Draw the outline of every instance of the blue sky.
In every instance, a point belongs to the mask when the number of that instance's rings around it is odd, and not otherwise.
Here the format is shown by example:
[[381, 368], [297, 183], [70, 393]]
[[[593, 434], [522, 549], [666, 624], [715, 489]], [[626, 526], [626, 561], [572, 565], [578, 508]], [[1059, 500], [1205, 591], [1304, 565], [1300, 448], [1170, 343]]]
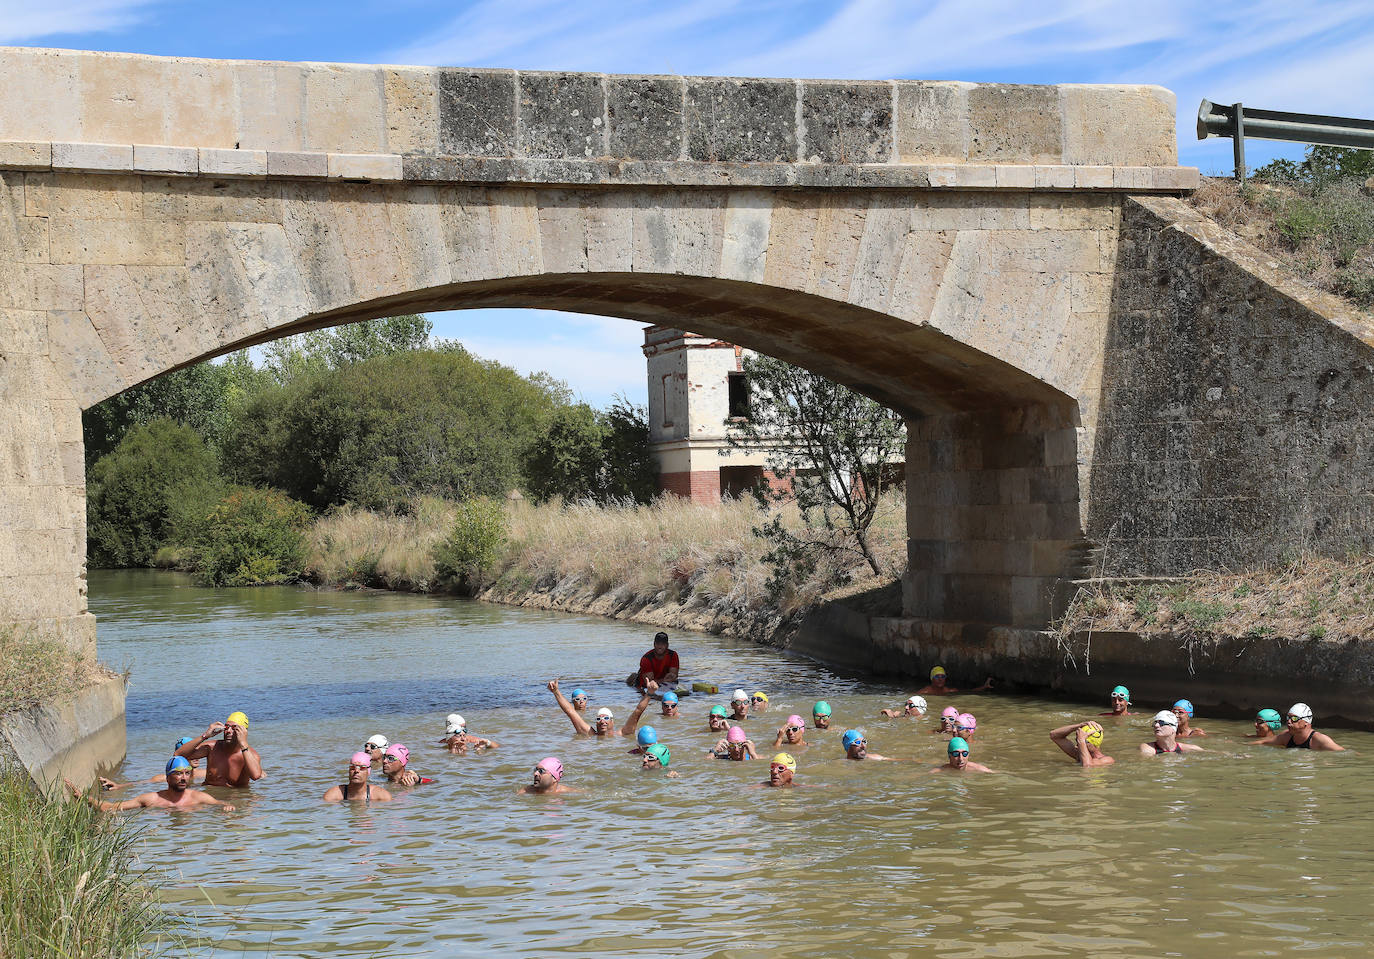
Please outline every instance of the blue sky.
[[[1079, 82], [1158, 83], [1178, 94], [1180, 161], [1209, 173], [1230, 172], [1230, 140], [1195, 141], [1195, 113], [1200, 99], [1303, 112], [1369, 117], [1374, 74], [1374, 2], [1284, 2], [1089, 0], [1029, 4], [1023, 0], [831, 0], [692, 0], [646, 4], [585, 0], [558, 2], [535, 0], [392, 0], [361, 3], [245, 0], [226, 3], [159, 0], [0, 0], [0, 44], [74, 48], [199, 57], [401, 63], [611, 72], [870, 79], [908, 78], [1038, 83]], [[623, 320], [532, 311], [483, 310], [433, 315], [436, 335], [460, 338], [474, 351], [528, 371], [544, 369], [565, 380], [590, 402], [601, 405], [618, 391], [642, 402], [645, 391], [640, 326]], [[1276, 155], [1301, 156], [1301, 148], [1255, 141], [1246, 144], [1252, 166]]]

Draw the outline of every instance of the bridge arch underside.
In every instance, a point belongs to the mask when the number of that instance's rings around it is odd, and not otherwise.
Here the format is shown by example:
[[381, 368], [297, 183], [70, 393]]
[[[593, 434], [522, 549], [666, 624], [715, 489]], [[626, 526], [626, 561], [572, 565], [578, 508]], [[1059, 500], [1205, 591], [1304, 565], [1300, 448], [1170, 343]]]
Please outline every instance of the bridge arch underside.
[[84, 498], [80, 410], [178, 366], [307, 329], [415, 310], [484, 307], [537, 307], [606, 314], [686, 328], [777, 356], [847, 383], [903, 412], [909, 419], [907, 462], [909, 558], [904, 594], [906, 615], [925, 619], [1038, 627], [1048, 622], [1054, 586], [1079, 570], [1086, 546], [1082, 520], [1112, 282], [1121, 199], [1102, 195], [647, 188], [601, 189], [332, 183], [82, 174], [0, 174], [0, 312], [6, 396], [15, 411], [5, 438], [3, 503], [15, 518], [0, 547], [0, 621], [44, 622], [80, 644], [95, 633], [84, 600]]

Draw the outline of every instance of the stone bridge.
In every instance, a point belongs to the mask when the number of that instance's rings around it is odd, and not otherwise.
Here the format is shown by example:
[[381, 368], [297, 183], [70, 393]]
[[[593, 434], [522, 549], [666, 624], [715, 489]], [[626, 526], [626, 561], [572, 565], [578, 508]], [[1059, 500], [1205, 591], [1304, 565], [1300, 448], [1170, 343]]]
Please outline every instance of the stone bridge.
[[1271, 266], [1181, 203], [1198, 171], [1176, 165], [1174, 96], [1160, 87], [722, 79], [195, 60], [0, 48], [0, 620], [91, 649], [95, 623], [86, 610], [82, 409], [178, 366], [300, 331], [402, 312], [473, 307], [538, 307], [608, 314], [699, 331], [792, 361], [852, 385], [909, 417], [907, 616], [938, 632], [1046, 624], [1063, 585], [1087, 572], [1155, 575], [1255, 563], [1294, 549], [1342, 550], [1374, 539], [1371, 321], [1275, 276]]

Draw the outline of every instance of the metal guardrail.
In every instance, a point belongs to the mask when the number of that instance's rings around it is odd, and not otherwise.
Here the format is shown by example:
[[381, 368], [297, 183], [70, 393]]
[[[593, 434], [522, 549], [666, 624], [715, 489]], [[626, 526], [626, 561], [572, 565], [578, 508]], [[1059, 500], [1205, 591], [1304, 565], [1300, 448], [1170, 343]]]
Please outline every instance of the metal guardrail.
[[1199, 140], [1215, 137], [1232, 137], [1236, 178], [1245, 180], [1244, 143], [1246, 137], [1312, 144], [1350, 147], [1374, 150], [1374, 120], [1251, 109], [1244, 108], [1242, 104], [1222, 105], [1203, 99], [1198, 110], [1197, 135]]

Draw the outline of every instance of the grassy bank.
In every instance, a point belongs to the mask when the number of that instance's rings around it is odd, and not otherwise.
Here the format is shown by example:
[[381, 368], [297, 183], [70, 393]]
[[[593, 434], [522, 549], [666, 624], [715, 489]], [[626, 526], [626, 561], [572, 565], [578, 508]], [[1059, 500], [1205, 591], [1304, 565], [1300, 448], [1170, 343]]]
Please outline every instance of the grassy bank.
[[84, 687], [107, 673], [102, 667], [81, 657], [58, 643], [31, 638], [14, 629], [0, 630], [0, 715], [49, 702], [61, 694]]
[[44, 796], [21, 772], [0, 772], [0, 908], [0, 954], [11, 959], [60, 956], [72, 958], [162, 954], [175, 944], [171, 918], [156, 903], [156, 884], [136, 865], [133, 848], [136, 836], [127, 821], [97, 812], [86, 804]]

